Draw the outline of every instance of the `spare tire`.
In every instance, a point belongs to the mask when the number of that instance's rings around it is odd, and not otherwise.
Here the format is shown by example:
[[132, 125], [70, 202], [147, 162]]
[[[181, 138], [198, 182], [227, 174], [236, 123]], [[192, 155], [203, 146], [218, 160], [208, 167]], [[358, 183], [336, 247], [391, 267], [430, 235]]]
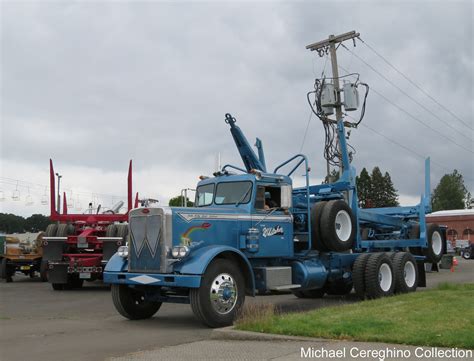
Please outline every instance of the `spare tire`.
[[353, 244], [357, 227], [356, 226], [355, 218], [349, 205], [344, 200], [332, 200], [326, 204], [322, 212], [320, 223], [321, 233], [323, 242], [330, 250], [340, 252], [350, 250]]
[[312, 248], [321, 251], [329, 251], [328, 247], [324, 244], [321, 233], [321, 225], [320, 227], [321, 216], [324, 208], [328, 202], [326, 201], [320, 201], [313, 205], [310, 216], [311, 220], [312, 245]]
[[442, 232], [437, 224], [427, 224], [427, 229], [426, 234], [428, 246], [422, 249], [423, 254], [429, 262], [434, 263], [438, 263], [441, 259], [444, 252], [444, 241]]

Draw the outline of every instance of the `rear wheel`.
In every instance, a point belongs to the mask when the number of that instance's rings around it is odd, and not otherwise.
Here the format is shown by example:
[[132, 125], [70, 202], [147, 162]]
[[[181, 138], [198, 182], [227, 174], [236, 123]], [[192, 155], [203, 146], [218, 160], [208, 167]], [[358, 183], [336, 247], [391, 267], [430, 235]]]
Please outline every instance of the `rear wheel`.
[[48, 261], [44, 260], [42, 260], [40, 266], [40, 278], [42, 282], [47, 282], [48, 280], [47, 276], [48, 266]]
[[417, 291], [416, 290], [418, 283], [418, 271], [416, 261], [414, 257], [410, 253], [404, 252], [398, 252], [394, 254], [392, 259], [393, 265], [393, 269], [395, 277], [395, 293], [404, 293]]
[[389, 256], [384, 253], [374, 253], [368, 258], [365, 273], [365, 293], [367, 298], [372, 299], [388, 296], [393, 294], [395, 286], [395, 281], [392, 262]]
[[56, 236], [59, 237], [67, 237], [68, 235], [69, 225], [67, 224], [62, 223], [58, 225], [57, 230]]
[[321, 233], [324, 243], [330, 250], [339, 252], [351, 249], [354, 239], [356, 226], [355, 225], [355, 220], [351, 210], [347, 203], [341, 200], [332, 200], [327, 203], [323, 210], [320, 221]]
[[116, 309], [122, 316], [131, 320], [146, 319], [151, 317], [158, 311], [162, 304], [161, 302], [154, 302], [146, 300], [144, 291], [132, 288], [126, 285], [116, 284], [112, 284], [111, 290], [113, 302]]
[[440, 261], [443, 254], [443, 237], [440, 229], [437, 224], [427, 224], [427, 239], [428, 247], [422, 249], [423, 254], [429, 262], [433, 263], [437, 263]]
[[371, 254], [369, 253], [364, 253], [359, 255], [354, 263], [353, 267], [352, 276], [353, 283], [356, 294], [360, 299], [365, 299], [365, 272], [367, 261]]
[[232, 324], [245, 300], [245, 283], [242, 275], [235, 263], [221, 259], [217, 259], [211, 263], [205, 273], [199, 288], [194, 288], [190, 290], [190, 301], [193, 312], [198, 319], [209, 327], [219, 327], [228, 326]]
[[467, 260], [471, 258], [471, 254], [469, 250], [466, 251], [465, 250], [462, 254], [462, 256], [464, 259], [468, 259]]

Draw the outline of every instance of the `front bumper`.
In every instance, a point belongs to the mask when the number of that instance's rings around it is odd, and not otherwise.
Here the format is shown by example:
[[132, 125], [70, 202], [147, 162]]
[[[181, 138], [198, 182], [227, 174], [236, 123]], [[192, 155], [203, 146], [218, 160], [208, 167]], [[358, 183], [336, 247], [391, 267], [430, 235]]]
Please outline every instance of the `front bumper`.
[[169, 287], [198, 288], [200, 287], [201, 279], [201, 275], [183, 275], [171, 274], [141, 273], [115, 272], [105, 271], [103, 277], [104, 283], [117, 284], [140, 285], [160, 286]]

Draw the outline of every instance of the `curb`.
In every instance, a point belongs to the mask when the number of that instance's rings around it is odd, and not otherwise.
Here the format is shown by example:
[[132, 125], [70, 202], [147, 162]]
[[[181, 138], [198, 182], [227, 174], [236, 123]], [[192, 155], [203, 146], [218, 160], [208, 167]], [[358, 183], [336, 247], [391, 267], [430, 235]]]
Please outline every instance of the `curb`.
[[249, 331], [245, 331], [237, 330], [233, 325], [228, 327], [213, 329], [210, 336], [210, 339], [217, 340], [231, 340], [254, 341], [295, 341], [318, 342], [325, 342], [323, 343], [334, 342], [336, 343], [340, 340], [336, 340], [297, 336], [289, 336], [285, 335], [271, 334]]

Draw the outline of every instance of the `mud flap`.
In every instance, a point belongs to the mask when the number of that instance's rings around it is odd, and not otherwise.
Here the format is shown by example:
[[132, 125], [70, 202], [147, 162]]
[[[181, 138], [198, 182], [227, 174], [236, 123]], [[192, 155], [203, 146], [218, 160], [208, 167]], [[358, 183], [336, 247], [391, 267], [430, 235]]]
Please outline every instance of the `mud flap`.
[[103, 251], [102, 260], [107, 261], [117, 252], [118, 248], [122, 243], [119, 239], [119, 241], [115, 240], [103, 240]]
[[49, 239], [44, 242], [43, 249], [43, 260], [48, 261], [57, 261], [62, 260], [62, 254], [63, 256], [66, 240], [49, 240]]
[[425, 263], [422, 261], [417, 261], [418, 275], [418, 287], [426, 287], [426, 280]]
[[68, 266], [67, 264], [61, 264], [51, 265], [50, 263], [48, 271], [48, 281], [51, 283], [64, 284], [68, 283], [68, 274], [67, 270]]

